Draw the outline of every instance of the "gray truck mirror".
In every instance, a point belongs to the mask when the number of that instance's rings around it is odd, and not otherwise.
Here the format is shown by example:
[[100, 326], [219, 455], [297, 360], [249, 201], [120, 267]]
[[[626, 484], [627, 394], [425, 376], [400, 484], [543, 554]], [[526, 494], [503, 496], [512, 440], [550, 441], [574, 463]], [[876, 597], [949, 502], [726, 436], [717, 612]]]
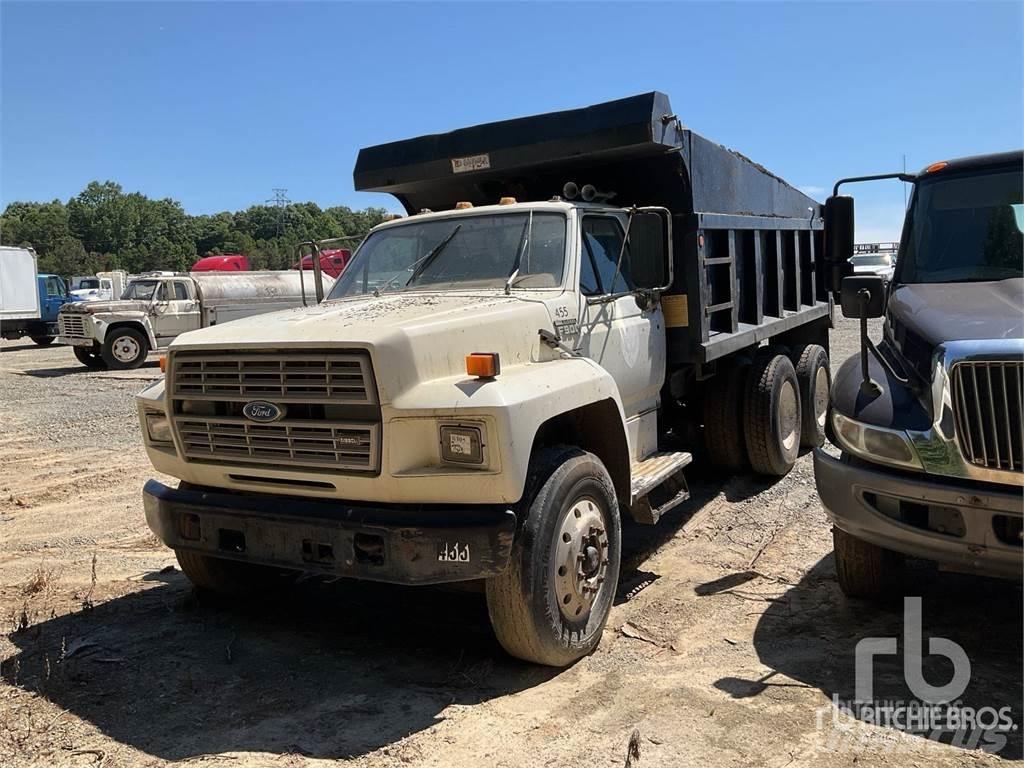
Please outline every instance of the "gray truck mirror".
[[845, 278], [841, 282], [841, 307], [843, 315], [848, 318], [875, 318], [880, 317], [884, 314], [885, 304], [885, 280], [881, 275], [853, 275]]
[[825, 236], [824, 241], [824, 257], [828, 290], [836, 294], [840, 291], [843, 280], [852, 273], [852, 266], [849, 262], [854, 250], [854, 198], [849, 196], [833, 195], [826, 200], [824, 211]]

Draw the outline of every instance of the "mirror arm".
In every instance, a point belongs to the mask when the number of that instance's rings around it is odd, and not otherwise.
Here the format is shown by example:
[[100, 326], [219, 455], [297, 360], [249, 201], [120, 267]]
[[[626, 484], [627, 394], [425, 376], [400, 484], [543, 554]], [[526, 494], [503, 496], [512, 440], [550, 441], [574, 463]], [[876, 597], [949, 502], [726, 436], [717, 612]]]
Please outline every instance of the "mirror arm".
[[917, 175], [902, 172], [896, 173], [882, 174], [844, 178], [837, 181], [834, 186], [833, 191], [833, 196], [838, 196], [838, 191], [841, 184], [850, 183], [889, 179], [897, 179], [901, 181], [913, 183], [917, 180]]
[[862, 375], [861, 392], [870, 397], [876, 397], [882, 393], [882, 387], [870, 377], [867, 355], [869, 351], [882, 366], [892, 379], [904, 386], [911, 386], [910, 380], [898, 374], [877, 348], [868, 336], [867, 311], [870, 300], [870, 290], [862, 289], [857, 293], [861, 309], [860, 324], [861, 358], [861, 371]]

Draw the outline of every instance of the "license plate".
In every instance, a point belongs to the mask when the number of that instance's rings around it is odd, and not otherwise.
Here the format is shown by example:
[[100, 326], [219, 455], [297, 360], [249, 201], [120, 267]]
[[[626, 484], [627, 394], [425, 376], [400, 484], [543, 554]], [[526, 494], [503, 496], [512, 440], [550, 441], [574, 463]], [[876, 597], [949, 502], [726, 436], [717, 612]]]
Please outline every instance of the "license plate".
[[437, 560], [440, 562], [459, 562], [466, 563], [470, 562], [470, 547], [468, 543], [463, 544], [457, 541], [453, 542], [445, 542], [438, 542], [438, 555]]

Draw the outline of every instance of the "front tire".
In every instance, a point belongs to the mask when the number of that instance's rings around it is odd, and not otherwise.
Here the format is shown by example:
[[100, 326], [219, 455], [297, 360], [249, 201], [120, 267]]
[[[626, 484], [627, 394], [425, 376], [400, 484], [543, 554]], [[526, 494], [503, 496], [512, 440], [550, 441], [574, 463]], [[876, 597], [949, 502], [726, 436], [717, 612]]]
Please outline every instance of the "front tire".
[[115, 370], [134, 369], [140, 367], [146, 359], [149, 349], [148, 341], [144, 334], [135, 328], [127, 327], [121, 327], [108, 332], [105, 338], [102, 349], [102, 358], [110, 369]]
[[224, 559], [185, 550], [175, 550], [175, 554], [182, 571], [195, 587], [221, 596], [239, 597], [253, 594], [264, 590], [273, 583], [278, 571], [270, 567]]
[[900, 554], [857, 538], [839, 528], [833, 527], [834, 558], [838, 582], [843, 593], [849, 597], [876, 600], [901, 591], [904, 561]]
[[599, 458], [577, 448], [562, 446], [543, 450], [533, 459], [524, 497], [525, 518], [507, 570], [486, 582], [488, 611], [497, 638], [508, 653], [526, 661], [557, 667], [566, 666], [591, 652], [597, 646], [609, 614], [617, 585], [621, 553], [621, 525], [616, 494], [609, 474]]

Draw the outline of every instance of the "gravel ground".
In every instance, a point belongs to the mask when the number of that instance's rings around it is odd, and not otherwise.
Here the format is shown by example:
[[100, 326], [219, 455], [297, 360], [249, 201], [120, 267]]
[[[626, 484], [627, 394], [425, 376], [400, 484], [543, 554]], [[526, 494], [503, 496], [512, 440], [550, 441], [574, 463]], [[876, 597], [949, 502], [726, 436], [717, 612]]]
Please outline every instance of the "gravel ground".
[[[252, 603], [229, 605], [200, 601], [141, 518], [140, 488], [153, 473], [141, 448], [132, 396], [159, 373], [153, 365], [131, 373], [86, 372], [65, 348], [3, 341], [0, 345], [0, 619], [0, 763], [13, 766], [160, 766], [191, 763], [207, 766], [315, 766], [343, 759], [357, 766], [598, 765], [612, 766], [993, 765], [1022, 757], [1019, 730], [997, 757], [967, 746], [938, 745], [920, 736], [858, 722], [833, 723], [832, 697], [852, 698], [854, 645], [862, 638], [901, 635], [900, 610], [845, 600], [836, 586], [829, 529], [815, 491], [809, 454], [781, 482], [692, 472], [693, 498], [654, 528], [626, 526], [625, 565], [615, 607], [598, 651], [565, 671], [526, 667], [504, 655], [490, 632], [481, 595], [466, 591], [399, 588], [357, 583], [310, 584]], [[911, 594], [923, 595], [925, 635], [951, 638], [965, 647], [973, 665], [964, 704], [1013, 707], [1015, 723], [1021, 723], [1021, 585], [920, 569], [911, 571]], [[877, 661], [876, 697], [907, 698], [899, 659]], [[856, 326], [841, 320], [831, 350], [836, 363], [857, 350]], [[939, 658], [929, 656], [924, 671], [936, 685], [950, 676]], [[642, 756], [626, 762], [631, 740]]]

